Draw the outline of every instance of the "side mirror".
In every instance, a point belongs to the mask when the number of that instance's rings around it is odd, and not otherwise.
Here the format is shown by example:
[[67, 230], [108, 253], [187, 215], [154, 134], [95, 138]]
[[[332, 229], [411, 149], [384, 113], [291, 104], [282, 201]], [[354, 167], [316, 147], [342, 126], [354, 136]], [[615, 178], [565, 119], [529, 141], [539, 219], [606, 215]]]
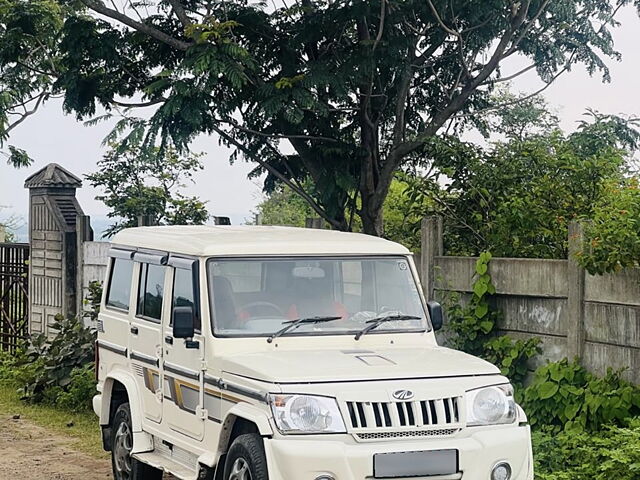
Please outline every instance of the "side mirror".
[[431, 321], [434, 331], [438, 331], [438, 330], [442, 329], [444, 321], [444, 316], [442, 307], [440, 303], [433, 301], [427, 303], [428, 310]]
[[193, 306], [178, 306], [173, 308], [173, 338], [183, 338], [185, 339], [193, 337], [195, 332], [194, 323], [195, 318]]

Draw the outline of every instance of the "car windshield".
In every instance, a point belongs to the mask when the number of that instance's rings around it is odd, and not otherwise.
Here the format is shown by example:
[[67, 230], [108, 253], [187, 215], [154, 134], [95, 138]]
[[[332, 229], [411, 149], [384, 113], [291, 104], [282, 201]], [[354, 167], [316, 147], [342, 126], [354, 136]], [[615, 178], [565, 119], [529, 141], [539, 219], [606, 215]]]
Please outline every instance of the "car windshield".
[[355, 334], [367, 326], [369, 320], [390, 316], [414, 316], [418, 318], [386, 321], [371, 333], [408, 332], [424, 331], [428, 326], [425, 311], [408, 261], [406, 257], [326, 258], [278, 258], [229, 259], [209, 259], [208, 274], [213, 316], [214, 331], [217, 336], [242, 337], [271, 336], [295, 320], [316, 317], [340, 317], [334, 321], [305, 323], [285, 334], [290, 336]]

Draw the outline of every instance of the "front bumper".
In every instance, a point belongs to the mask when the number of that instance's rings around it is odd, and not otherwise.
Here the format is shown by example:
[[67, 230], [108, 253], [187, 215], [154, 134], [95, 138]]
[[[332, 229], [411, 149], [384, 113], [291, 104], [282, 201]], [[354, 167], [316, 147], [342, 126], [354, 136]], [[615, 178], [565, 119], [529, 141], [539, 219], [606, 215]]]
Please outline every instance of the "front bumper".
[[533, 480], [533, 464], [529, 426], [511, 427], [476, 427], [476, 431], [471, 432], [467, 428], [464, 437], [436, 438], [411, 441], [392, 441], [359, 443], [353, 442], [353, 437], [341, 435], [309, 438], [301, 437], [284, 437], [265, 439], [265, 444], [270, 480], [313, 480], [324, 474], [329, 474], [337, 480], [362, 480], [373, 479], [373, 456], [377, 453], [400, 452], [443, 449], [457, 449], [459, 453], [459, 474], [451, 476], [421, 477], [412, 477], [412, 480], [428, 479], [435, 480], [490, 480], [491, 470], [495, 464], [504, 461], [508, 462], [512, 468], [511, 480]]

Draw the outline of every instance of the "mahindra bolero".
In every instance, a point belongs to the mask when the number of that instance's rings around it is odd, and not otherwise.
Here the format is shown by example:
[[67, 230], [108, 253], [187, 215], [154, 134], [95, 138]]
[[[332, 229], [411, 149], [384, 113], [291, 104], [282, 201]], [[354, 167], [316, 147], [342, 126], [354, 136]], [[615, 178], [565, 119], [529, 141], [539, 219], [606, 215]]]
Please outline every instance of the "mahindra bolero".
[[438, 345], [434, 333], [443, 324], [441, 306], [424, 298], [413, 257], [405, 247], [383, 239], [358, 234], [282, 227], [175, 226], [132, 228], [118, 233], [113, 239], [98, 322], [97, 361], [98, 393], [92, 404], [101, 424], [104, 448], [111, 453], [115, 480], [160, 479], [165, 471], [181, 479], [262, 480], [354, 480], [377, 479], [484, 480], [533, 480], [533, 468], [529, 428], [524, 411], [514, 401], [512, 385], [491, 363]]

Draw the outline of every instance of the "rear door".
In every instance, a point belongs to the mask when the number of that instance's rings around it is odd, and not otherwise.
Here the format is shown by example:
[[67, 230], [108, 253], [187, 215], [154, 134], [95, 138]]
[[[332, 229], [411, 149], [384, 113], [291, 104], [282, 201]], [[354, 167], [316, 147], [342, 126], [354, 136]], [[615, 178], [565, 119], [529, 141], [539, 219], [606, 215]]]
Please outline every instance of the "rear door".
[[[172, 430], [199, 441], [203, 439], [206, 415], [203, 409], [203, 372], [205, 345], [205, 340], [202, 334], [200, 304], [199, 299], [198, 260], [172, 256], [169, 260], [171, 296], [170, 303], [171, 311], [163, 325], [164, 389], [164, 420]], [[195, 333], [192, 339], [173, 338], [173, 308], [189, 306], [193, 308]]]
[[160, 367], [162, 356], [161, 318], [169, 313], [170, 306], [165, 298], [165, 286], [169, 269], [165, 266], [167, 259], [167, 255], [142, 253], [136, 252], [134, 256], [135, 266], [134, 273], [137, 277], [137, 302], [135, 314], [131, 320], [130, 327], [129, 346], [131, 366], [136, 378], [143, 402], [145, 417], [158, 423], [162, 420], [162, 376]]

